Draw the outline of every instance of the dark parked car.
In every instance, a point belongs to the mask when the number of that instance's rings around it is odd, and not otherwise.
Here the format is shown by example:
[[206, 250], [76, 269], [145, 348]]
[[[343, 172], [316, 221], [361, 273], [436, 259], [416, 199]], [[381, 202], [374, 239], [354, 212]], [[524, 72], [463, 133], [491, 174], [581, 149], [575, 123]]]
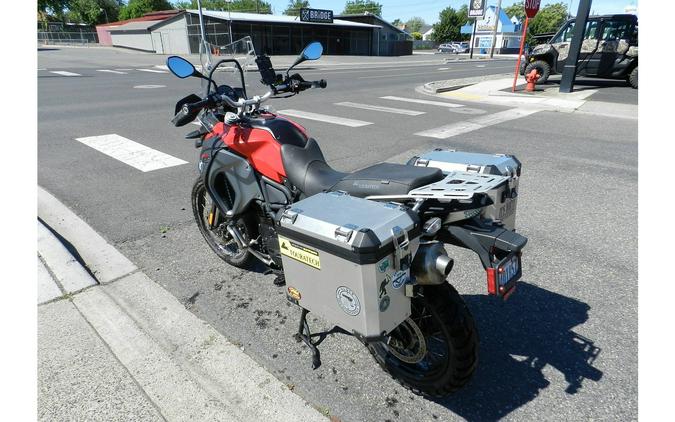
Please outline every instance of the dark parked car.
[[[638, 21], [637, 16], [629, 14], [595, 16], [588, 19], [577, 65], [577, 75], [613, 79], [624, 79], [634, 88], [638, 88]], [[526, 54], [524, 62], [520, 70], [523, 75], [535, 68], [540, 75], [539, 84], [545, 83], [551, 74], [561, 73], [565, 65], [574, 30], [575, 20], [571, 19], [565, 23], [551, 40], [547, 43], [538, 45]]]

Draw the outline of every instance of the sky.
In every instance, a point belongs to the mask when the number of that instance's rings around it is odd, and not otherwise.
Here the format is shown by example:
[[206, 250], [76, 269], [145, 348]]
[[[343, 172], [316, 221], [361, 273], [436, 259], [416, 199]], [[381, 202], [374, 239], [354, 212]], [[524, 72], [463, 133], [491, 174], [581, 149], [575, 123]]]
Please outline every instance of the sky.
[[[464, 4], [468, 4], [468, 0], [448, 0], [444, 1], [432, 0], [375, 0], [382, 4], [383, 18], [389, 21], [400, 19], [404, 22], [408, 19], [415, 16], [423, 18], [427, 24], [437, 23], [439, 12], [450, 5], [456, 9]], [[623, 13], [625, 6], [631, 4], [638, 5], [638, 0], [593, 0], [592, 9], [593, 14]], [[309, 0], [311, 8], [333, 10], [336, 15], [342, 12], [346, 0]], [[288, 4], [288, 0], [267, 0], [272, 6], [275, 14], [282, 14]], [[563, 2], [571, 6], [572, 14], [575, 14], [580, 0], [541, 0], [541, 7], [550, 3]], [[502, 0], [502, 7], [507, 7], [513, 4], [517, 0]], [[496, 5], [497, 0], [488, 0], [488, 5]]]

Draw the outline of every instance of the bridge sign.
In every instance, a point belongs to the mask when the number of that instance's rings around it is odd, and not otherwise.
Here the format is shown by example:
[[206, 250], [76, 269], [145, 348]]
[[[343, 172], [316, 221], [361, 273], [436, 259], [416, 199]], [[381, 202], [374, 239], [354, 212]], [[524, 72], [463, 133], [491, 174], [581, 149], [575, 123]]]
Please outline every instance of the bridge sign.
[[333, 23], [333, 10], [312, 9], [306, 8], [300, 8], [300, 21], [306, 22], [323, 23]]

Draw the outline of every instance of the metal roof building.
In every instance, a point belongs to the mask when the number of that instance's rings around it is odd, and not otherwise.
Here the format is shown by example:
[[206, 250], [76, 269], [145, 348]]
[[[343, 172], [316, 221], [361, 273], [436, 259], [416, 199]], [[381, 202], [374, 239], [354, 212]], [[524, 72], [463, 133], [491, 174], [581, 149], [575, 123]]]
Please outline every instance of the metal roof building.
[[[392, 25], [367, 18], [373, 22], [361, 22], [362, 16], [347, 16], [343, 18], [332, 19], [331, 23], [302, 21], [299, 17], [203, 10], [207, 38], [210, 43], [221, 46], [247, 36], [252, 38], [256, 52], [271, 55], [294, 55], [299, 53], [305, 45], [313, 41], [320, 41], [327, 55], [395, 55], [412, 53], [412, 43], [397, 34], [392, 35]], [[163, 54], [195, 54], [199, 52], [200, 29], [198, 12], [194, 10], [186, 10], [166, 19], [159, 21], [134, 22], [109, 29], [115, 46], [151, 51]], [[404, 48], [384, 48], [391, 43], [406, 43], [410, 44], [409, 52]]]

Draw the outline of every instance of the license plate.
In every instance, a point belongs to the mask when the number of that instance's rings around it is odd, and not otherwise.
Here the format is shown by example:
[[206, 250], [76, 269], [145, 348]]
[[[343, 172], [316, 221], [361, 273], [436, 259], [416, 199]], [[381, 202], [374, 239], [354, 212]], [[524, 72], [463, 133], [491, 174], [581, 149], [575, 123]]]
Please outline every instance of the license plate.
[[506, 257], [492, 267], [487, 269], [488, 287], [488, 293], [500, 296], [506, 297], [511, 294], [516, 283], [522, 275], [521, 262], [520, 253], [512, 253]]

